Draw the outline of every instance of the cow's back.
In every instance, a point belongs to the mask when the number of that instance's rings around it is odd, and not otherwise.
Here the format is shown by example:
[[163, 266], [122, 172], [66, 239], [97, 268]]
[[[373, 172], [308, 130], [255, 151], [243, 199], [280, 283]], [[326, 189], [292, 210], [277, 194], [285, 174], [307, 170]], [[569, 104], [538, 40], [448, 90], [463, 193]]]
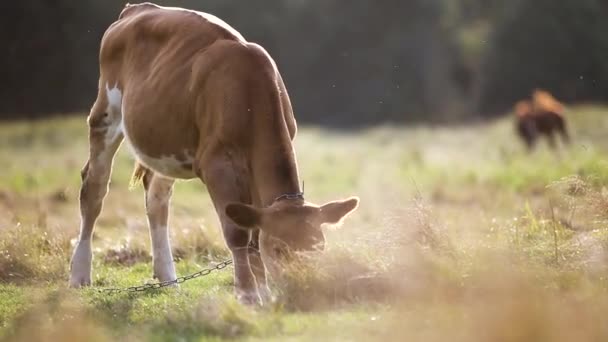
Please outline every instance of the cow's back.
[[218, 18], [207, 14], [182, 9], [161, 7], [151, 4], [128, 5], [119, 16], [119, 20], [112, 24], [103, 37], [100, 53], [100, 92], [107, 92], [108, 102], [113, 103], [110, 94], [119, 94], [120, 104], [116, 103], [122, 113], [121, 124], [126, 140], [144, 163], [146, 155], [149, 159], [175, 158], [187, 164], [194, 155], [202, 133], [196, 125], [198, 119], [196, 110], [203, 95], [194, 86], [199, 83], [202, 75], [198, 66], [202, 60], [208, 61], [213, 59], [213, 54], [207, 52], [216, 50], [218, 43], [232, 42], [238, 44], [246, 43], [240, 34]]
[[241, 35], [227, 24], [214, 16], [207, 14], [183, 9], [162, 7], [148, 3], [134, 5], [128, 5], [119, 16], [119, 20], [112, 24], [103, 36], [100, 53], [100, 60], [102, 75], [111, 79], [117, 74], [113, 68], [120, 67], [119, 71], [123, 78], [138, 78], [153, 79], [161, 70], [161, 66], [175, 67], [180, 66], [184, 63], [191, 65], [198, 54], [219, 40], [245, 41]]

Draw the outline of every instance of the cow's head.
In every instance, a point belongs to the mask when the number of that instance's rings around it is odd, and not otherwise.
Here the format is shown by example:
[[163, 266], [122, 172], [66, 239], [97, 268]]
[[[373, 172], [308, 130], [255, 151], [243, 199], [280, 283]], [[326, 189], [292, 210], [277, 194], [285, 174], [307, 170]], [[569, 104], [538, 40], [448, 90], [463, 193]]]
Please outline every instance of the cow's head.
[[356, 196], [345, 200], [330, 202], [321, 206], [308, 203], [301, 199], [287, 199], [275, 201], [271, 206], [264, 208], [258, 208], [251, 205], [239, 203], [228, 204], [225, 209], [227, 216], [241, 227], [247, 229], [260, 229], [259, 241], [261, 257], [271, 276], [277, 276], [280, 272], [282, 263], [288, 260], [298, 252], [304, 252], [320, 250], [324, 250], [325, 238], [321, 227], [323, 223], [334, 224], [339, 224], [346, 216], [357, 208], [359, 200]]

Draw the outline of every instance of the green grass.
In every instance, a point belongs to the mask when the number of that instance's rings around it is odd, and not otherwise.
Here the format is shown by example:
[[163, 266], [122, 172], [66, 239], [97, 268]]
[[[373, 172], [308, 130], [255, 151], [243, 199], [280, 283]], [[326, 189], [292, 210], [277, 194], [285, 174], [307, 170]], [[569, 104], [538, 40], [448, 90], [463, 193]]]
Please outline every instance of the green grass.
[[[78, 210], [79, 172], [87, 157], [86, 125], [83, 117], [9, 123], [0, 125], [0, 338], [11, 340], [89, 340], [298, 341], [302, 340], [545, 341], [596, 341], [608, 339], [604, 316], [608, 306], [608, 164], [608, 108], [585, 106], [573, 108], [568, 116], [574, 143], [554, 153], [543, 143], [531, 154], [526, 153], [514, 133], [510, 118], [458, 127], [377, 127], [355, 132], [331, 131], [315, 127], [300, 127], [296, 145], [301, 176], [306, 182], [306, 199], [318, 203], [352, 195], [361, 196], [361, 206], [341, 228], [327, 228], [328, 251], [288, 267], [283, 278], [276, 280], [274, 304], [258, 309], [242, 306], [234, 300], [230, 268], [159, 292], [108, 295], [93, 290], [67, 290], [68, 265], [79, 222]], [[143, 206], [142, 188], [127, 189], [133, 161], [123, 147], [117, 156], [111, 186], [94, 235], [94, 287], [115, 287], [136, 285], [151, 281], [150, 246]], [[209, 197], [200, 181], [177, 182], [171, 209], [171, 233], [178, 274], [189, 274], [228, 256]]]

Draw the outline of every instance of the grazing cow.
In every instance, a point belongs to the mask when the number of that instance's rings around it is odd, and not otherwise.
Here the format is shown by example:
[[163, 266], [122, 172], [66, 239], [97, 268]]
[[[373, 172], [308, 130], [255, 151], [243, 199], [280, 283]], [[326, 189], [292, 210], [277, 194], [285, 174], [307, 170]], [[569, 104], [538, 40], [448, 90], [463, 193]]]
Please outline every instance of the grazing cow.
[[530, 151], [534, 147], [536, 142], [540, 135], [546, 136], [551, 148], [555, 148], [556, 144], [554, 135], [556, 131], [560, 134], [564, 143], [569, 143], [569, 135], [567, 131], [563, 105], [558, 101], [547, 91], [539, 90], [535, 90], [532, 97], [532, 101], [526, 100], [521, 100], [515, 104], [514, 111], [517, 119], [516, 126], [518, 133]]
[[281, 264], [294, 251], [324, 249], [323, 223], [337, 224], [357, 207], [359, 200], [354, 197], [317, 206], [304, 200], [292, 141], [296, 133], [296, 124], [287, 90], [273, 60], [261, 46], [246, 41], [235, 29], [212, 15], [184, 9], [161, 7], [147, 2], [126, 7], [105, 33], [101, 43], [99, 92], [88, 118], [90, 155], [82, 171], [82, 185], [80, 195], [81, 223], [79, 241], [72, 256], [70, 286], [78, 287], [91, 284], [91, 235], [108, 188], [114, 154], [124, 139], [137, 160], [134, 178], [142, 178], [152, 246], [154, 276], [162, 282], [176, 279], [168, 233], [168, 207], [174, 179], [198, 178], [205, 183], [221, 223], [224, 238], [233, 256], [236, 295], [244, 303], [259, 303], [268, 297], [266, 270], [272, 275], [281, 271]]

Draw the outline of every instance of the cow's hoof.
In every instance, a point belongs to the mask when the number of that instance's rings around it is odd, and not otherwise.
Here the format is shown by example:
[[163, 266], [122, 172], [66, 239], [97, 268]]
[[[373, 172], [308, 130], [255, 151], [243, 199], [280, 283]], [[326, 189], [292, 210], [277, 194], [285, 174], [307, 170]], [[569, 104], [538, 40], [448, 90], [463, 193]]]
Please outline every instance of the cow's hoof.
[[74, 276], [74, 275], [70, 277], [69, 283], [69, 287], [72, 288], [79, 288], [91, 285], [91, 281], [90, 276]]
[[[157, 275], [153, 275], [153, 279], [155, 279], [151, 282], [156, 283], [156, 282], [161, 283], [165, 283], [177, 280], [175, 276], [171, 277], [158, 277]], [[161, 286], [164, 288], [179, 288], [179, 284], [177, 284], [176, 282], [172, 284], [168, 284]]]
[[263, 303], [262, 300], [257, 292], [258, 291], [249, 291], [245, 292], [242, 292], [238, 294], [237, 293], [237, 298], [240, 303], [247, 306], [262, 306]]
[[177, 277], [173, 263], [172, 262], [170, 263], [162, 264], [158, 263], [154, 265], [154, 279], [156, 279], [160, 282], [162, 282], [175, 281]]
[[267, 286], [262, 286], [258, 288], [258, 289], [260, 296], [264, 306], [265, 305], [270, 304], [276, 300], [276, 299], [272, 294], [270, 290]]

